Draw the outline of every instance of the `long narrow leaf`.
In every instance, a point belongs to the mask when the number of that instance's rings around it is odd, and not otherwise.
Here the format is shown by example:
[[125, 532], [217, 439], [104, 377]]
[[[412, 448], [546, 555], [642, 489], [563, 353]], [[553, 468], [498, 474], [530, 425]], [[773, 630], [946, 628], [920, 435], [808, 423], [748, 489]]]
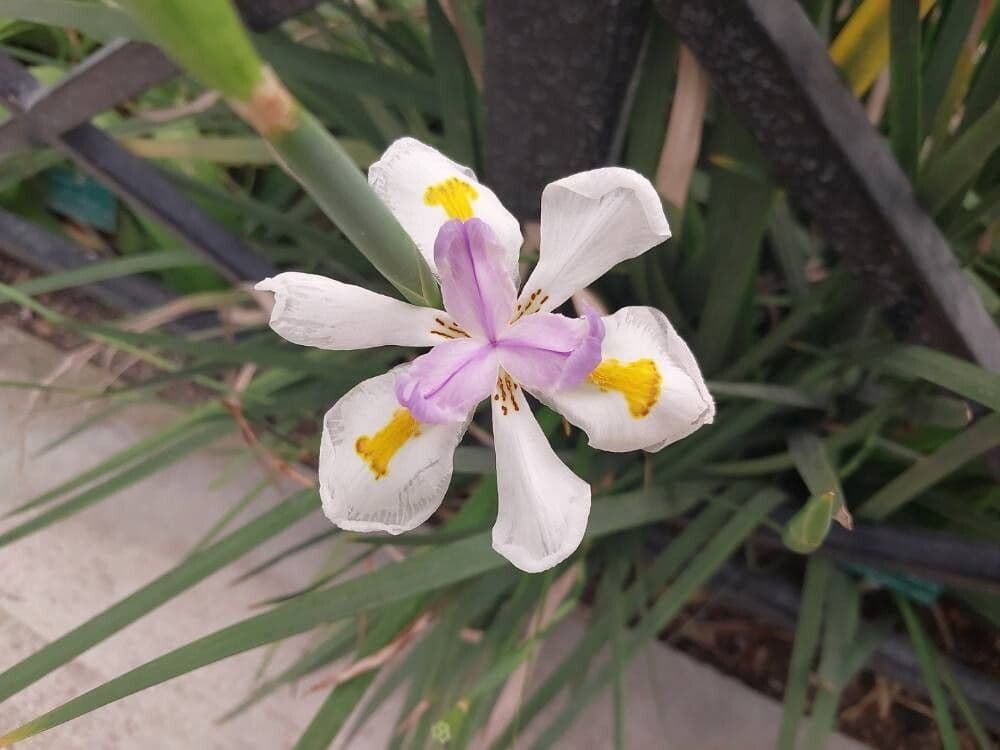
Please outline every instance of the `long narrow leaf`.
[[438, 112], [438, 100], [433, 81], [428, 76], [417, 73], [406, 73], [384, 65], [378, 65], [345, 55], [334, 53], [295, 43], [278, 32], [255, 38], [257, 46], [282, 77], [293, 83], [296, 79], [314, 82], [334, 90], [377, 98], [398, 106], [414, 106], [431, 115]]
[[932, 454], [920, 460], [875, 493], [858, 510], [858, 514], [867, 518], [884, 519], [923, 491], [949, 475], [957, 469], [1000, 443], [1000, 413], [994, 413], [985, 417], [953, 438]]
[[939, 658], [934, 647], [924, 631], [910, 603], [902, 595], [894, 594], [895, 600], [908, 630], [933, 707], [938, 730], [944, 750], [960, 750], [960, 745], [948, 705], [947, 698], [943, 689], [937, 662]]
[[898, 373], [928, 381], [987, 406], [994, 411], [1000, 411], [1000, 375], [992, 373], [974, 364], [936, 350], [918, 346], [903, 346], [885, 352], [877, 360], [877, 365]]
[[150, 612], [300, 520], [317, 509], [318, 500], [314, 492], [304, 491], [288, 499], [207, 548], [193, 555], [184, 562], [76, 628], [0, 674], [0, 703]]
[[477, 165], [476, 146], [471, 79], [466, 58], [453, 27], [442, 9], [438, 0], [428, 0], [427, 9], [432, 41], [438, 97], [442, 111], [448, 155], [463, 164]]
[[948, 4], [933, 41], [933, 47], [927, 61], [923, 75], [923, 100], [922, 109], [930, 123], [939, 118], [939, 108], [945, 98], [947, 88], [955, 73], [962, 47], [976, 14], [978, 3], [974, 2]]
[[987, 158], [1000, 147], [1000, 99], [999, 99], [945, 151], [931, 161], [919, 181], [918, 192], [930, 212], [937, 214], [969, 184], [987, 162]]
[[[866, 92], [875, 81], [888, 60], [890, 51], [890, 39], [889, 0], [863, 0], [852, 14], [830, 46], [830, 54], [845, 76], [853, 92], [859, 96]], [[921, 18], [934, 6], [934, 0], [919, 0]]]
[[101, 40], [109, 40], [120, 37], [135, 39], [142, 39], [144, 35], [128, 14], [118, 9], [97, 3], [78, 0], [5, 0], [0, 7], [0, 12], [6, 18], [11, 18], [78, 30], [93, 38]]
[[173, 444], [153, 454], [105, 481], [11, 529], [0, 535], [0, 548], [67, 518], [175, 463], [196, 450], [211, 443], [233, 429], [229, 422], [213, 422], [196, 431], [185, 440]]
[[811, 666], [819, 641], [825, 592], [833, 564], [822, 558], [809, 558], [806, 570], [806, 575], [786, 684], [782, 716], [777, 744], [778, 750], [794, 750], [799, 721], [805, 709]]
[[139, 254], [134, 256], [93, 262], [74, 270], [50, 274], [17, 284], [15, 288], [24, 293], [32, 296], [75, 287], [97, 282], [150, 271], [197, 266], [201, 264], [198, 258], [188, 251], [182, 250], [163, 250]]
[[977, 715], [959, 683], [954, 677], [951, 670], [944, 661], [939, 661], [939, 677], [947, 689], [980, 750], [991, 750], [993, 745], [981, 721]]
[[817, 690], [813, 705], [805, 747], [822, 750], [836, 722], [836, 711], [844, 684], [850, 677], [843, 668], [846, 653], [853, 642], [857, 629], [860, 604], [860, 594], [857, 586], [844, 574], [834, 570], [828, 586], [824, 612], [822, 651], [817, 676]]
[[[748, 535], [784, 498], [783, 494], [773, 489], [766, 489], [759, 492], [728, 522], [690, 563], [667, 591], [653, 606], [635, 628], [625, 647], [623, 658], [629, 660], [636, 656], [640, 648], [654, 638], [677, 614], [701, 586], [705, 584]], [[601, 693], [612, 677], [614, 670], [613, 665], [605, 665], [576, 692], [572, 701], [546, 730], [533, 746], [533, 750], [544, 750], [552, 746], [555, 740], [572, 721]]]
[[[18, 742], [117, 700], [217, 661], [308, 630], [318, 625], [361, 613], [468, 579], [504, 564], [503, 560], [491, 550], [487, 533], [481, 533], [462, 541], [441, 547], [328, 589], [303, 596], [268, 612], [232, 625], [149, 662], [84, 694], [0, 737], [0, 745]], [[595, 503], [592, 513], [588, 535], [592, 538], [670, 517], [675, 507], [661, 497], [643, 492]]]
[[[708, 373], [717, 372], [724, 363], [739, 322], [746, 322], [746, 310], [759, 266], [762, 236], [774, 197], [773, 190], [756, 180], [722, 167], [713, 167], [713, 199], [710, 204], [707, 242], [712, 254], [709, 286], [695, 342], [702, 366]], [[746, 132], [735, 123], [734, 116], [728, 113], [721, 119], [721, 128], [712, 147], [732, 158], [737, 158], [755, 168], [760, 166], [761, 161]]]
[[89, 469], [29, 500], [8, 512], [5, 517], [34, 509], [84, 486], [115, 470], [128, 465], [158, 449], [162, 449], [179, 440], [185, 439], [211, 418], [221, 416], [222, 412], [218, 406], [214, 405], [183, 417], [162, 430], [139, 441]]
[[912, 180], [917, 174], [922, 129], [921, 116], [921, 76], [920, 21], [918, 4], [911, 0], [891, 0], [890, 21], [890, 37], [891, 41], [889, 121], [891, 141], [894, 153], [902, 168]]
[[326, 750], [344, 725], [374, 680], [377, 673], [369, 672], [358, 676], [332, 689], [303, 734], [295, 745], [293, 750]]
[[[711, 503], [690, 522], [682, 533], [674, 539], [626, 593], [626, 617], [632, 618], [644, 608], [647, 591], [660, 589], [681, 570], [686, 563], [717, 534], [731, 514], [728, 504]], [[571, 652], [546, 679], [520, 708], [517, 714], [492, 745], [490, 750], [498, 750], [510, 746], [518, 729], [527, 726], [552, 699], [586, 669], [601, 648], [606, 645], [611, 632], [612, 620], [610, 613], [604, 611], [590, 623], [582, 639]], [[734, 486], [726, 499], [735, 500], [745, 498], [747, 494]]]

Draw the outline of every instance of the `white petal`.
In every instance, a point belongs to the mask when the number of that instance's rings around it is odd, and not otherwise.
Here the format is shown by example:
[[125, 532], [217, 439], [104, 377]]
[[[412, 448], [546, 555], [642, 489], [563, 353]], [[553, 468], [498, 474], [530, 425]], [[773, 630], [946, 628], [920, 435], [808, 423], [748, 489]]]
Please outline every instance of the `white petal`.
[[556, 455], [533, 415], [523, 393], [518, 389], [512, 394], [519, 407], [514, 410], [511, 397], [493, 401], [493, 429], [496, 454], [499, 512], [492, 534], [493, 548], [524, 572], [539, 572], [557, 565], [577, 549], [585, 532], [591, 504], [591, 487], [571, 471]]
[[[517, 281], [517, 264], [523, 240], [518, 220], [505, 209], [493, 191], [479, 183], [473, 171], [452, 161], [433, 148], [415, 139], [406, 137], [393, 142], [379, 160], [369, 168], [368, 177], [370, 185], [395, 216], [417, 245], [430, 266], [436, 272], [434, 257], [434, 242], [441, 226], [450, 218], [466, 219], [475, 216], [489, 224], [499, 239], [505, 254], [505, 267], [510, 269], [515, 282]], [[475, 196], [468, 203], [472, 215], [449, 215], [444, 206], [427, 202], [427, 190], [454, 178], [460, 180], [473, 189]]]
[[360, 532], [385, 531], [395, 535], [414, 528], [431, 516], [440, 504], [448, 488], [452, 476], [454, 452], [469, 423], [438, 425], [419, 424], [418, 432], [402, 441], [384, 464], [385, 473], [379, 476], [373, 463], [363, 457], [359, 439], [371, 441], [395, 419], [405, 418], [409, 414], [396, 401], [394, 390], [395, 372], [390, 372], [362, 382], [342, 397], [324, 416], [319, 467], [320, 493], [325, 514], [336, 525], [343, 529]]
[[604, 319], [605, 336], [602, 346], [602, 363], [612, 358], [625, 365], [641, 360], [652, 360], [660, 379], [659, 393], [646, 416], [633, 416], [623, 393], [613, 389], [602, 390], [589, 379], [577, 387], [556, 392], [537, 393], [538, 398], [586, 432], [591, 446], [602, 450], [620, 452], [641, 449], [656, 451], [692, 433], [704, 424], [711, 423], [715, 413], [715, 406], [692, 353], [661, 311], [649, 307], [627, 307]]
[[285, 272], [257, 283], [255, 290], [275, 292], [274, 306], [270, 318], [270, 327], [284, 338], [296, 344], [334, 350], [350, 350], [386, 345], [429, 347], [448, 339], [431, 332], [435, 330], [444, 331], [451, 318], [436, 310], [412, 305], [362, 288], [317, 275], [295, 272]]
[[525, 303], [537, 291], [536, 300], [546, 300], [536, 307], [544, 311], [551, 310], [597, 279], [618, 263], [639, 255], [670, 237], [670, 230], [658, 194], [646, 178], [634, 171], [617, 167], [608, 167], [576, 174], [549, 184], [542, 194], [539, 262], [524, 286], [520, 302]]

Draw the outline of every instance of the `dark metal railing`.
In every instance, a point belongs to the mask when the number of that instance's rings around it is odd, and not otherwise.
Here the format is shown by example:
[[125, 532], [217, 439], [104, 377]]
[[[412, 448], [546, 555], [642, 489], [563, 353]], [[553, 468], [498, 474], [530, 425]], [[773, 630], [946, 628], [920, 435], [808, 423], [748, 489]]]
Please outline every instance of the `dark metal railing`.
[[[0, 125], [0, 158], [41, 145], [55, 149], [112, 190], [120, 199], [155, 219], [230, 281], [256, 280], [275, 273], [273, 265], [189, 199], [156, 167], [130, 152], [90, 122], [95, 116], [181, 72], [157, 47], [143, 42], [117, 40], [103, 46], [52, 86], [44, 87], [19, 63], [0, 52], [0, 96], [10, 111], [10, 117]], [[40, 229], [6, 212], [0, 215], [0, 248], [20, 261], [45, 272], [75, 268], [93, 259], [92, 253], [69, 240]], [[131, 311], [163, 303], [173, 295], [156, 283], [142, 279], [114, 279], [85, 287], [83, 291], [119, 309]], [[239, 6], [249, 27], [262, 32], [315, 5], [318, 0], [241, 0]]]

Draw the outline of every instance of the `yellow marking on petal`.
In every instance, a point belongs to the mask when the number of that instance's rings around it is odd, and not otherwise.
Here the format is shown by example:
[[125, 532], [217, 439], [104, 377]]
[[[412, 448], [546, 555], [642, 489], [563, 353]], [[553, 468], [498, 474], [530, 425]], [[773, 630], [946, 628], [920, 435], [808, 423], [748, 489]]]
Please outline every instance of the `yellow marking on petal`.
[[369, 467], [378, 480], [388, 473], [390, 460], [408, 439], [420, 434], [420, 424], [405, 407], [396, 410], [387, 424], [373, 436], [360, 435], [355, 444], [356, 451]]
[[662, 382], [662, 378], [654, 361], [648, 358], [638, 359], [626, 364], [615, 358], [611, 358], [602, 361], [589, 375], [589, 380], [602, 391], [614, 390], [620, 392], [625, 398], [630, 414], [637, 419], [645, 418], [659, 399]]
[[478, 193], [472, 185], [456, 177], [452, 177], [428, 187], [424, 194], [424, 202], [430, 206], [441, 206], [450, 219], [468, 220], [474, 216], [472, 202], [478, 198]]

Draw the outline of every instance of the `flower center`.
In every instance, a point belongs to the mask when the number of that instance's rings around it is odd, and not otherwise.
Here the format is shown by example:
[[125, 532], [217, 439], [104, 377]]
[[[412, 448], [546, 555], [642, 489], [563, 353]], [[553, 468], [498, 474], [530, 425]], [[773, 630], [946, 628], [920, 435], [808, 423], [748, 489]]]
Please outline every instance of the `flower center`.
[[653, 359], [645, 358], [625, 363], [613, 357], [602, 361], [589, 375], [589, 380], [602, 391], [614, 390], [620, 392], [625, 399], [631, 416], [637, 419], [647, 416], [660, 397], [662, 378]]
[[420, 434], [420, 424], [405, 407], [396, 410], [388, 423], [373, 436], [360, 435], [355, 444], [356, 452], [369, 467], [377, 480], [387, 474], [390, 461], [407, 440]]
[[443, 208], [450, 219], [466, 220], [472, 218], [474, 214], [471, 201], [478, 199], [478, 194], [474, 187], [468, 183], [455, 177], [451, 177], [439, 183], [429, 186], [424, 194], [424, 203], [430, 206], [438, 205]]

